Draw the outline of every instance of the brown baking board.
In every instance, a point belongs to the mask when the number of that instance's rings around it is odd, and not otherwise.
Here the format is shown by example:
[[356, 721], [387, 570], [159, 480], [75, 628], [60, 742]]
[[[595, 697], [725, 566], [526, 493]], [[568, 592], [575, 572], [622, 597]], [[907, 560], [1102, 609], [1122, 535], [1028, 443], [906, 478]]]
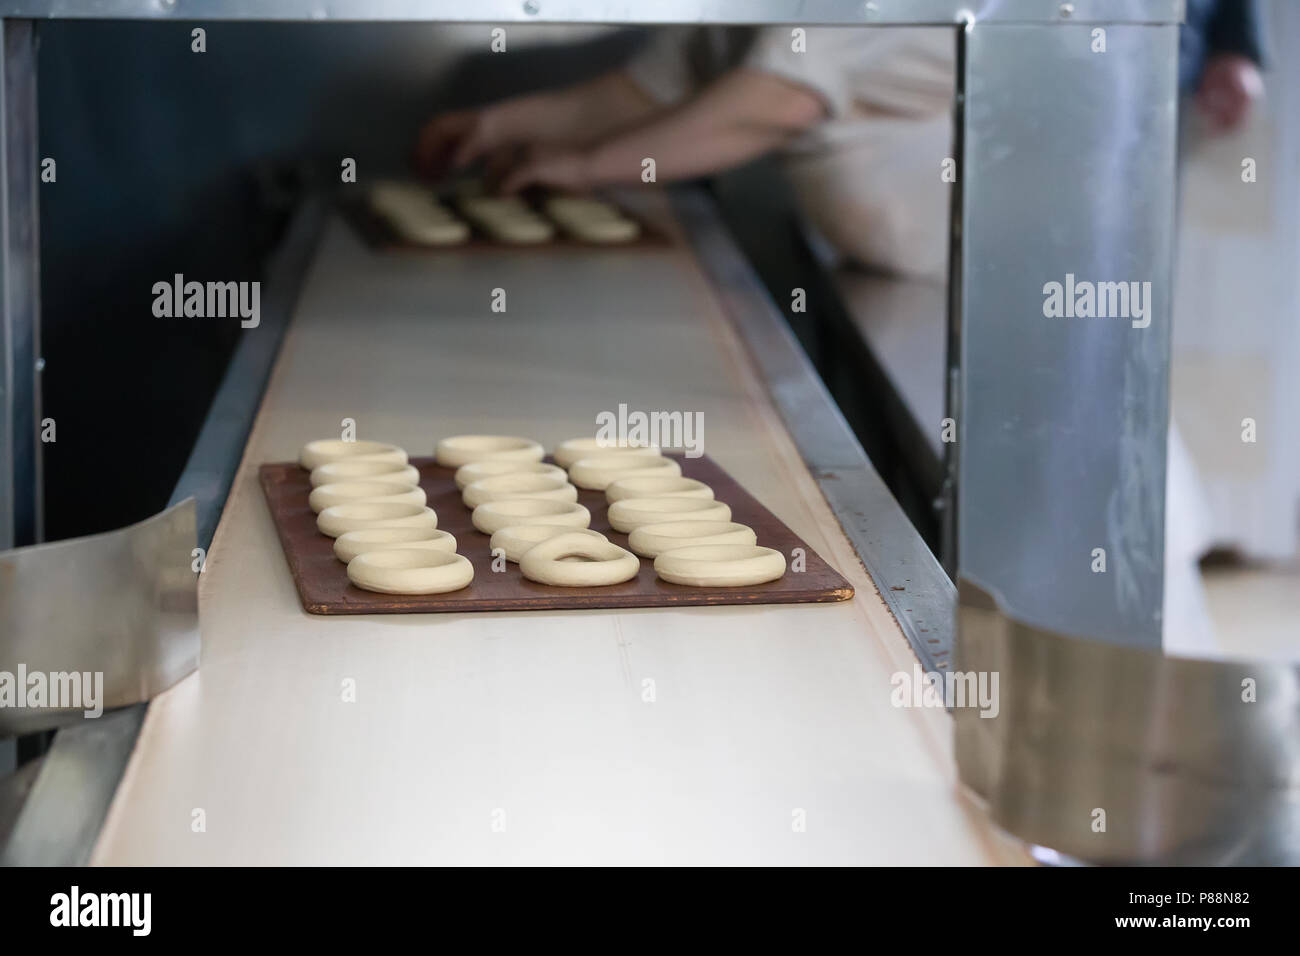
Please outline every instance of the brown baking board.
[[[464, 242], [444, 245], [411, 242], [398, 235], [383, 217], [371, 210], [366, 200], [349, 199], [338, 203], [341, 214], [365, 245], [376, 251], [401, 250], [428, 253], [440, 253], [486, 249], [515, 251], [571, 249], [594, 250], [661, 249], [672, 246], [668, 236], [637, 215], [623, 207], [618, 207], [623, 215], [638, 222], [641, 230], [637, 238], [622, 243], [592, 243], [576, 239], [552, 221], [556, 229], [555, 239], [537, 243], [511, 243], [494, 238], [466, 219], [471, 231], [469, 239]], [[539, 212], [550, 223], [550, 218]]]
[[[711, 485], [717, 498], [731, 506], [734, 520], [754, 528], [759, 544], [779, 550], [789, 559], [793, 548], [804, 548], [807, 568], [763, 585], [728, 588], [694, 588], [660, 581], [653, 571], [653, 561], [642, 558], [640, 574], [630, 581], [608, 587], [570, 588], [542, 585], [524, 578], [515, 563], [507, 563], [505, 572], [493, 572], [488, 536], [474, 529], [453, 479], [454, 469], [438, 466], [430, 457], [410, 460], [420, 473], [420, 484], [439, 519], [438, 527], [456, 536], [459, 552], [471, 560], [476, 573], [471, 585], [458, 591], [431, 595], [387, 595], [355, 588], [348, 579], [345, 566], [333, 554], [333, 540], [317, 531], [315, 515], [308, 506], [309, 476], [297, 463], [271, 463], [260, 466], [260, 480], [304, 609], [313, 614], [351, 614], [537, 610], [710, 605], [813, 603], [844, 601], [854, 596], [853, 586], [707, 456], [679, 459], [683, 474]], [[604, 492], [579, 490], [579, 500], [592, 514], [591, 526], [624, 548], [628, 537], [609, 528]]]

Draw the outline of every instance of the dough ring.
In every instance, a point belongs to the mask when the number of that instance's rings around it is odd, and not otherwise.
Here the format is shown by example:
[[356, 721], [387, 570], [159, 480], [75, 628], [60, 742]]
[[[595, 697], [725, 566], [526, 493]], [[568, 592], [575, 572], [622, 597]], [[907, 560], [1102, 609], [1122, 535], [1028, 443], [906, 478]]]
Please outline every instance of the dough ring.
[[469, 463], [487, 460], [509, 460], [527, 462], [539, 462], [545, 455], [541, 445], [529, 439], [510, 436], [486, 435], [461, 435], [443, 439], [437, 443], [435, 454], [437, 463], [444, 466], [458, 468]]
[[728, 521], [700, 521], [684, 520], [641, 525], [629, 534], [628, 547], [640, 556], [653, 559], [663, 552], [684, 547], [715, 544], [756, 545], [756, 533], [746, 525]]
[[472, 514], [472, 523], [480, 532], [490, 535], [508, 526], [520, 524], [560, 524], [580, 528], [588, 528], [591, 519], [590, 512], [581, 504], [534, 498], [516, 498], [484, 503], [476, 507]]
[[564, 469], [556, 465], [539, 462], [528, 462], [505, 459], [488, 459], [461, 466], [454, 474], [454, 480], [458, 489], [462, 490], [470, 484], [483, 478], [494, 477], [505, 474], [526, 474], [549, 475], [567, 480], [567, 474]]
[[400, 549], [432, 550], [454, 553], [457, 547], [456, 538], [449, 533], [429, 527], [385, 527], [346, 532], [335, 539], [333, 549], [336, 556], [346, 564], [360, 554], [374, 551]]
[[640, 561], [634, 554], [608, 541], [597, 541], [586, 535], [576, 533], [557, 535], [535, 545], [522, 554], [519, 564], [523, 576], [538, 583], [566, 587], [608, 586], [628, 581], [639, 573]]
[[347, 564], [348, 579], [359, 588], [383, 593], [402, 594], [433, 594], [458, 590], [470, 584], [474, 575], [473, 565], [462, 555], [442, 551], [407, 549], [363, 552]]
[[419, 472], [413, 465], [372, 460], [365, 456], [358, 458], [346, 459], [318, 466], [311, 471], [310, 480], [313, 487], [338, 482], [373, 479], [414, 485], [419, 483]]
[[731, 510], [725, 503], [707, 499], [674, 497], [624, 499], [610, 504], [607, 515], [610, 524], [615, 530], [628, 533], [644, 525], [663, 522], [675, 522], [685, 520], [714, 521], [731, 521]]
[[650, 497], [683, 497], [713, 500], [715, 494], [709, 486], [697, 480], [680, 476], [644, 477], [621, 478], [611, 483], [605, 490], [606, 499], [610, 503], [624, 499]]
[[337, 537], [350, 531], [374, 528], [399, 527], [437, 527], [437, 516], [433, 509], [426, 506], [389, 502], [360, 501], [332, 506], [322, 511], [317, 517], [317, 527], [320, 532], [330, 537]]
[[630, 241], [640, 235], [640, 227], [638, 223], [622, 214], [616, 205], [600, 200], [582, 197], [556, 196], [547, 200], [544, 205], [545, 212], [564, 230], [580, 240], [596, 243], [613, 243]]
[[474, 508], [485, 502], [525, 497], [571, 502], [577, 501], [577, 489], [565, 479], [541, 474], [509, 473], [479, 480], [465, 487], [461, 498], [467, 507]]
[[336, 482], [313, 488], [309, 496], [309, 505], [314, 512], [318, 513], [331, 506], [358, 500], [385, 501], [423, 505], [427, 502], [424, 490], [413, 484], [375, 480]]
[[582, 459], [574, 463], [569, 472], [570, 480], [580, 488], [604, 491], [610, 483], [621, 478], [659, 476], [680, 476], [680, 466], [675, 460], [660, 456], [645, 454], [614, 454]]
[[684, 547], [662, 552], [654, 559], [654, 569], [660, 578], [671, 583], [695, 587], [727, 587], [756, 585], [776, 580], [784, 575], [786, 568], [785, 556], [774, 549], [751, 545], [729, 544], [717, 544]]
[[396, 182], [381, 182], [370, 190], [369, 199], [371, 209], [385, 220], [399, 236], [411, 242], [435, 245], [457, 244], [469, 238], [469, 226], [454, 216], [448, 209], [439, 203], [431, 189], [420, 184]]
[[553, 226], [517, 197], [476, 196], [462, 200], [459, 210], [477, 226], [494, 238], [504, 242], [519, 243], [535, 243], [548, 241], [553, 238], [555, 231]]
[[350, 460], [360, 458], [370, 461], [381, 461], [403, 465], [407, 464], [408, 460], [405, 450], [395, 445], [373, 441], [354, 441], [350, 442], [332, 439], [310, 441], [300, 450], [299, 461], [300, 466], [310, 471], [321, 465], [346, 459]]
[[501, 549], [508, 561], [517, 563], [525, 552], [537, 544], [563, 533], [576, 533], [607, 541], [606, 537], [599, 532], [591, 529], [580, 529], [569, 526], [553, 524], [532, 524], [528, 525], [513, 525], [502, 528], [492, 534], [489, 545], [493, 550]]
[[554, 451], [553, 457], [557, 465], [567, 469], [572, 467], [574, 463], [585, 458], [632, 453], [661, 457], [660, 448], [652, 445], [602, 444], [597, 438], [573, 438], [561, 442]]

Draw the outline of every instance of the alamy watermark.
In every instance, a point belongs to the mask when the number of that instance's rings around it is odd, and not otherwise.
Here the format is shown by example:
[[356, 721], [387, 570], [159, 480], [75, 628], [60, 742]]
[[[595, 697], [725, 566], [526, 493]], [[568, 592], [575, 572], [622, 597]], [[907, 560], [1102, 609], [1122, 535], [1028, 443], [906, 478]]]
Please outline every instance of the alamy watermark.
[[16, 672], [0, 671], [0, 708], [82, 709], [86, 718], [99, 718], [103, 712], [103, 672], [54, 672], [28, 671], [25, 664], [19, 664]]
[[130, 928], [134, 936], [148, 936], [151, 931], [151, 892], [98, 893], [81, 891], [78, 885], [72, 885], [69, 892], [53, 894], [50, 899], [51, 909], [49, 920], [51, 926], [71, 928], [82, 927], [117, 927]]
[[664, 411], [629, 411], [627, 404], [619, 403], [617, 412], [601, 411], [595, 417], [597, 428], [595, 438], [598, 444], [606, 447], [656, 445], [662, 448], [683, 448], [686, 458], [699, 458], [703, 453], [704, 416], [702, 412]]
[[1066, 273], [1065, 282], [1049, 281], [1042, 288], [1044, 297], [1043, 316], [1051, 318], [1119, 318], [1130, 319], [1133, 328], [1147, 328], [1151, 323], [1152, 285], [1151, 281], [1078, 281], [1073, 273]]
[[154, 283], [152, 290], [154, 296], [153, 315], [160, 318], [178, 318], [182, 317], [215, 318], [240, 317], [243, 329], [256, 328], [260, 323], [260, 281], [201, 282], [185, 280], [183, 274], [177, 272], [171, 282], [161, 281]]
[[999, 671], [963, 672], [923, 672], [918, 664], [913, 664], [912, 672], [897, 672], [891, 676], [891, 704], [896, 707], [932, 707], [977, 708], [981, 718], [995, 718], [1000, 711], [999, 694]]

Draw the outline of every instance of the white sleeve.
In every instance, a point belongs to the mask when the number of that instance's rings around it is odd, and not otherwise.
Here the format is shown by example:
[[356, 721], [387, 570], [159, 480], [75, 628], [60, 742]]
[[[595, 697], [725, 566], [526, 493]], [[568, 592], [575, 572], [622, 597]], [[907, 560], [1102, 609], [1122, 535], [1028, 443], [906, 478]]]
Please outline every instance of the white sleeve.
[[854, 40], [866, 31], [853, 28], [768, 27], [760, 30], [742, 65], [748, 68], [780, 77], [810, 90], [822, 100], [831, 116], [843, 116], [851, 110], [853, 94], [848, 78], [851, 71], [845, 61], [854, 55]]
[[649, 97], [662, 105], [678, 103], [694, 92], [697, 80], [691, 67], [688, 48], [695, 27], [663, 27], [654, 29], [646, 46], [627, 63], [625, 70], [630, 79]]

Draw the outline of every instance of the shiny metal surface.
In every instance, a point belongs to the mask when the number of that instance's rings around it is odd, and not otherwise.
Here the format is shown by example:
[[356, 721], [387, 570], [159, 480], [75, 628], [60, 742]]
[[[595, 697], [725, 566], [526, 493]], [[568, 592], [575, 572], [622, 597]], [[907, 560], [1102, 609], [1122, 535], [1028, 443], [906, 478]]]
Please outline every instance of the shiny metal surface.
[[31, 22], [0, 22], [0, 118], [4, 146], [0, 154], [0, 297], [0, 550], [41, 540], [42, 535], [39, 423], [40, 401], [37, 366], [39, 347], [38, 185], [35, 38]]
[[982, 718], [976, 709], [954, 709], [957, 761], [962, 780], [987, 800], [993, 820], [1020, 839], [1095, 863], [1300, 865], [1300, 668], [1261, 662], [1213, 662], [1165, 657], [1157, 651], [1075, 638], [1012, 621], [989, 594], [964, 581], [957, 671], [1000, 673], [998, 715]]
[[[195, 509], [192, 499], [134, 525], [104, 534], [17, 549], [0, 554], [0, 670], [16, 675], [21, 664], [27, 673], [86, 672], [103, 674], [103, 707], [107, 709], [146, 701], [198, 667], [199, 654], [196, 573], [192, 568], [195, 539]], [[0, 734], [21, 733], [69, 723], [87, 723], [80, 709], [0, 707]]]
[[956, 594], [952, 583], [882, 481], [776, 306], [722, 225], [707, 194], [698, 189], [673, 189], [674, 208], [685, 228], [699, 260], [748, 351], [803, 459], [912, 648], [927, 670], [942, 671], [950, 667]]
[[[198, 546], [207, 548], [223, 509], [272, 366], [289, 323], [310, 260], [324, 226], [325, 202], [320, 198], [308, 201], [294, 216], [287, 233], [267, 267], [260, 325], [246, 334], [235, 352], [168, 507], [184, 505], [194, 510]], [[61, 718], [74, 721], [58, 730], [32, 792], [17, 819], [10, 839], [0, 852], [0, 863], [30, 865], [75, 865], [87, 862], [142, 723], [148, 704], [138, 704], [93, 721]]]
[[[1173, 242], [1177, 27], [1117, 26], [1108, 29], [1106, 53], [1092, 53], [1090, 27], [992, 24], [965, 30], [964, 139], [957, 375], [956, 442], [958, 567], [960, 578], [996, 595], [1013, 617], [1033, 625], [1120, 643], [1157, 648], [1161, 639], [1164, 497]], [[1089, 282], [1150, 282], [1150, 323], [1143, 329], [1124, 318], [1049, 318], [1044, 316], [1044, 284], [1065, 281], [1068, 274]], [[1091, 570], [1098, 548], [1105, 550], [1105, 572]]]
[[37, 777], [6, 842], [0, 850], [0, 866], [79, 866], [87, 863], [138, 734], [147, 707], [142, 703], [61, 729], [43, 760]]
[[667, 23], [732, 23], [853, 24], [857, 23], [952, 24], [967, 19], [1009, 22], [1100, 21], [1123, 22], [1176, 22], [1182, 19], [1184, 0], [1073, 0], [1069, 3], [1034, 0], [819, 0], [811, 5], [780, 0], [669, 0], [631, 4], [617, 0], [465, 0], [6, 0], [0, 4], [0, 17], [115, 19], [366, 21]]

